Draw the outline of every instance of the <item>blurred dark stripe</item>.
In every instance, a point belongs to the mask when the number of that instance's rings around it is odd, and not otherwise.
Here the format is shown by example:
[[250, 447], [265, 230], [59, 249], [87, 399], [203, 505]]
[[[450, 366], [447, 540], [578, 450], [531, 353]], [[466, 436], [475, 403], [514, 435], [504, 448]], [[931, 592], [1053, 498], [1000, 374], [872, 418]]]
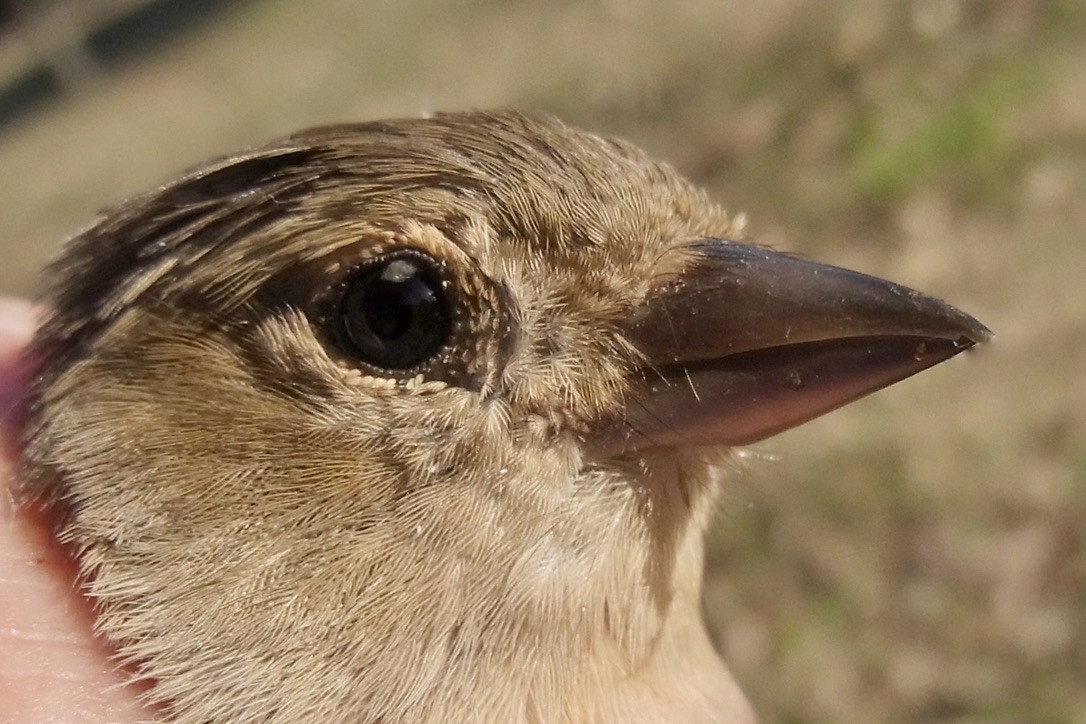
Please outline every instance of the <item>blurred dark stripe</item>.
[[55, 75], [46, 66], [37, 66], [0, 89], [0, 129], [39, 108], [59, 95], [60, 85]]
[[158, 45], [173, 36], [190, 29], [212, 18], [214, 14], [229, 6], [240, 4], [243, 0], [155, 0], [139, 7], [91, 33], [87, 39], [87, 45], [92, 56], [106, 68], [122, 63], [134, 57], [152, 50]]
[[[172, 38], [211, 20], [222, 10], [252, 0], [152, 0], [114, 18], [89, 33], [84, 39], [86, 53], [93, 61], [97, 70], [109, 71], [153, 51]], [[61, 98], [62, 87], [54, 71], [43, 58], [42, 63], [19, 75], [0, 79], [0, 130]], [[9, 4], [0, 0], [0, 42], [4, 42], [4, 35], [18, 30], [11, 17]]]

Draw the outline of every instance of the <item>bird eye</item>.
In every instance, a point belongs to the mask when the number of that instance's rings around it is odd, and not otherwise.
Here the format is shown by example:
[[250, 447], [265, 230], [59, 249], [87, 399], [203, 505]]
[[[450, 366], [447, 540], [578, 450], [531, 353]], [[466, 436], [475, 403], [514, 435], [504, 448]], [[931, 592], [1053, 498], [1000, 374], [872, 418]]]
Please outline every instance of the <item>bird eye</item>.
[[336, 322], [338, 335], [344, 348], [371, 365], [388, 370], [406, 370], [427, 362], [439, 353], [448, 341], [452, 326], [452, 315], [439, 271], [431, 260], [416, 253], [402, 252], [384, 256], [363, 266], [347, 284], [339, 305]]

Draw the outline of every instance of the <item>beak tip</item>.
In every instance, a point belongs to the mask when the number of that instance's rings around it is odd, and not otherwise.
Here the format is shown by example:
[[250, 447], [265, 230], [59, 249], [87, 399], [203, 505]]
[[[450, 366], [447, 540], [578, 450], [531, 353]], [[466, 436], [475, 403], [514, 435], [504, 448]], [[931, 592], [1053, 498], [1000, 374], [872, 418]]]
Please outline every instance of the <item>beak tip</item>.
[[992, 341], [995, 335], [989, 328], [970, 315], [955, 309], [959, 316], [956, 343], [960, 346], [966, 348]]
[[991, 341], [995, 336], [994, 332], [982, 324], [978, 323], [975, 332], [974, 342], [978, 344]]

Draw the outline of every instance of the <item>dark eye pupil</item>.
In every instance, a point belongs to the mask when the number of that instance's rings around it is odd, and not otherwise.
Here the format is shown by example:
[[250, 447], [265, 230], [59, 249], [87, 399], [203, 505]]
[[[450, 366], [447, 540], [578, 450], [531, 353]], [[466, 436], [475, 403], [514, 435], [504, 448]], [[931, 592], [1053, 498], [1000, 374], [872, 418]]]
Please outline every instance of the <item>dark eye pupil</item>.
[[442, 290], [441, 282], [433, 265], [414, 255], [389, 256], [366, 267], [351, 281], [343, 298], [340, 311], [340, 333], [346, 346], [364, 361], [381, 368], [398, 370], [412, 368], [429, 360], [443, 348], [448, 338], [451, 326], [450, 310]]

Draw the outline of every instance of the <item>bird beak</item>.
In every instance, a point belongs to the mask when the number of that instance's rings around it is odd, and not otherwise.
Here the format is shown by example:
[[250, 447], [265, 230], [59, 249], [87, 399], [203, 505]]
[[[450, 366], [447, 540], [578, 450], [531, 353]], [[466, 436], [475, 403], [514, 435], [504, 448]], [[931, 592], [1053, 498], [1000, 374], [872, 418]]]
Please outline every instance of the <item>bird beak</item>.
[[945, 360], [991, 337], [991, 332], [972, 317], [936, 299], [879, 278], [726, 240], [707, 239], [697, 242], [695, 261], [684, 272], [651, 292], [626, 325], [626, 336], [643, 354], [644, 365], [629, 389], [623, 414], [601, 426], [593, 442], [600, 453], [611, 454], [657, 448], [749, 444], [798, 425]]

